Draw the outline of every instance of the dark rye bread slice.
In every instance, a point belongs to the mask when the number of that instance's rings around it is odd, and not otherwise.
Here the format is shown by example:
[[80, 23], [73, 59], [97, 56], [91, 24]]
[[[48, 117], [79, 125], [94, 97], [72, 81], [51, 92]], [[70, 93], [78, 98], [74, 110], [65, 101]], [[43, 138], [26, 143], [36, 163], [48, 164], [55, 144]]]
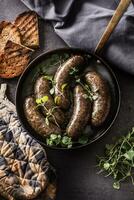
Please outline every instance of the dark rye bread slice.
[[20, 75], [24, 70], [27, 66], [30, 60], [30, 55], [34, 51], [22, 45], [15, 43], [11, 41], [8, 41], [4, 49], [4, 53], [0, 55], [0, 78], [12, 78]]
[[5, 47], [8, 40], [12, 41], [16, 43], [21, 44], [21, 35], [18, 28], [10, 22], [2, 21], [0, 24], [0, 53], [2, 53]]
[[38, 18], [37, 14], [33, 11], [27, 11], [29, 12], [25, 12], [19, 15], [18, 16], [15, 21], [14, 23], [19, 29], [22, 36], [22, 41], [23, 45], [24, 45], [31, 48], [35, 48], [39, 47], [39, 33], [38, 22]]

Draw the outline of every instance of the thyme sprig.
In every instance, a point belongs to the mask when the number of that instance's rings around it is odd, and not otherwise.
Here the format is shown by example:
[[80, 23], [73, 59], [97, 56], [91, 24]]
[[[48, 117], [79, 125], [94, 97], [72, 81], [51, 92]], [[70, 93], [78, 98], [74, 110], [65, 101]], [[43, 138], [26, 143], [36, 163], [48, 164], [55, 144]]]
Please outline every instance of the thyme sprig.
[[86, 92], [85, 96], [83, 97], [90, 99], [90, 101], [93, 101], [94, 97], [93, 92], [91, 90], [90, 86], [82, 82], [78, 74], [79, 70], [78, 69], [74, 67], [74, 68], [71, 69], [70, 74], [72, 76], [74, 76], [75, 82], [80, 84], [84, 89]]
[[51, 82], [52, 86], [52, 87], [49, 92], [50, 92], [51, 95], [53, 95], [55, 91], [54, 86], [55, 88], [55, 82], [53, 76], [49, 75], [45, 75], [44, 78], [49, 81]]
[[90, 99], [90, 101], [93, 101], [94, 97], [93, 93], [92, 92], [90, 87], [88, 86], [90, 85], [84, 84], [82, 83], [80, 79], [76, 79], [76, 82], [80, 84], [84, 89], [86, 92], [85, 96], [83, 97]]
[[49, 125], [50, 118], [52, 117], [55, 123], [58, 127], [60, 127], [58, 123], [54, 114], [54, 111], [59, 107], [55, 106], [51, 108], [52, 109], [47, 110], [46, 117], [46, 124]]
[[120, 184], [127, 179], [130, 179], [133, 185], [134, 185], [134, 128], [132, 128], [132, 130], [125, 136], [120, 137], [115, 144], [107, 144], [105, 148], [105, 153], [104, 157], [98, 157], [99, 161], [98, 166], [101, 168], [100, 173], [104, 171], [105, 172], [107, 173], [106, 177], [111, 175], [112, 176], [114, 180], [113, 187], [116, 189], [120, 189]]
[[44, 96], [41, 98], [37, 98], [36, 100], [36, 104], [37, 104], [36, 108], [42, 106], [43, 106], [46, 111], [46, 115], [45, 120], [46, 123], [49, 127], [50, 117], [52, 117], [56, 125], [59, 127], [59, 125], [53, 113], [54, 113], [55, 109], [59, 108], [56, 106], [52, 107], [51, 109], [47, 109], [46, 105], [44, 105], [48, 102], [49, 98], [47, 95], [45, 96]]

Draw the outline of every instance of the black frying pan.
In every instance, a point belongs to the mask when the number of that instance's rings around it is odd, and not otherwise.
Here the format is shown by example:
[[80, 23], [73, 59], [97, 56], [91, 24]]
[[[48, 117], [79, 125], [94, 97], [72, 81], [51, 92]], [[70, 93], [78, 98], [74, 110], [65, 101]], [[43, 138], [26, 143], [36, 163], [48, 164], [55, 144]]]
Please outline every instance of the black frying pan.
[[[86, 70], [90, 70], [97, 71], [106, 81], [109, 86], [112, 101], [111, 102], [111, 107], [109, 115], [103, 125], [97, 128], [89, 127], [90, 138], [88, 144], [76, 146], [72, 148], [79, 148], [92, 143], [97, 140], [101, 137], [107, 132], [114, 122], [118, 113], [120, 105], [120, 91], [119, 87], [118, 82], [113, 72], [109, 66], [97, 55], [105, 44], [114, 29], [119, 21], [125, 10], [128, 6], [131, 0], [122, 0], [110, 22], [97, 47], [94, 55], [81, 49], [67, 48], [58, 49], [47, 52], [39, 56], [30, 63], [27, 68], [22, 75], [19, 80], [16, 93], [16, 106], [18, 115], [21, 122], [27, 131], [36, 139], [43, 145], [45, 146], [47, 145], [43, 142], [43, 138], [33, 130], [27, 121], [24, 113], [23, 106], [25, 98], [33, 93], [33, 88], [34, 82], [38, 76], [40, 72], [40, 70], [50, 75], [54, 74], [58, 67], [55, 63], [57, 62], [56, 58], [69, 56], [77, 54], [86, 55], [88, 58], [88, 66], [84, 66]], [[60, 148], [54, 147], [49, 147], [54, 149], [58, 149]]]
[[[65, 48], [61, 48], [63, 49], [58, 49], [54, 50], [44, 53], [31, 62], [28, 67], [22, 75], [19, 80], [17, 88], [16, 97], [16, 104], [17, 112], [21, 122], [27, 131], [35, 138], [44, 145], [42, 137], [34, 131], [28, 123], [24, 114], [23, 106], [25, 98], [30, 95], [33, 94], [33, 86], [35, 81], [38, 76], [42, 71], [48, 74], [49, 75], [53, 75], [55, 72], [58, 66], [54, 66], [54, 63], [58, 62], [53, 60], [61, 56], [71, 55], [75, 54], [88, 55], [88, 61], [89, 65], [84, 67], [86, 70], [90, 70], [97, 71], [107, 82], [109, 86], [112, 99], [110, 112], [108, 117], [104, 124], [101, 127], [97, 128], [89, 128], [90, 136], [90, 140], [88, 144], [93, 142], [100, 138], [101, 137], [106, 133], [113, 123], [117, 115], [119, 109], [120, 103], [120, 92], [118, 83], [116, 78], [110, 67], [99, 58], [96, 56], [94, 56], [85, 51], [79, 49]], [[52, 60], [52, 65], [51, 63]]]

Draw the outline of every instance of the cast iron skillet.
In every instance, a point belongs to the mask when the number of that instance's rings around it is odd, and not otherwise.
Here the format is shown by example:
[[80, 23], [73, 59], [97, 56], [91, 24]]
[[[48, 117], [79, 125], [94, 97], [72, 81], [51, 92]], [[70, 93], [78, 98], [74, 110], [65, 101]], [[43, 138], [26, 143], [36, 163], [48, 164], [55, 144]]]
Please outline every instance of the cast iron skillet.
[[[18, 115], [21, 122], [27, 131], [42, 144], [46, 146], [43, 142], [43, 138], [33, 130], [27, 121], [25, 116], [23, 107], [25, 98], [30, 95], [33, 94], [33, 86], [36, 79], [36, 78], [40, 72], [40, 68], [49, 75], [50, 75], [54, 74], [58, 66], [55, 66], [49, 62], [49, 58], [53, 63], [53, 59], [57, 56], [68, 55], [79, 54], [84, 55], [88, 55], [88, 59], [89, 65], [85, 66], [86, 70], [90, 70], [97, 71], [106, 80], [108, 85], [109, 85], [112, 102], [111, 103], [111, 107], [109, 115], [107, 119], [103, 125], [101, 127], [97, 128], [89, 128], [90, 136], [90, 141], [87, 143], [89, 144], [97, 140], [101, 137], [106, 133], [113, 123], [118, 113], [120, 105], [120, 91], [118, 83], [116, 78], [110, 67], [101, 59], [96, 56], [94, 56], [83, 50], [78, 49], [66, 48], [61, 48], [63, 49], [58, 49], [54, 50], [44, 53], [32, 61], [22, 75], [19, 80], [16, 93], [16, 106]], [[82, 146], [77, 146], [73, 148], [78, 148], [86, 145], [80, 145]], [[47, 63], [48, 63], [50, 64], [48, 66]], [[53, 147], [51, 148], [55, 148], [57, 147]]]
[[[55, 59], [53, 58], [57, 56], [67, 55], [67, 54], [71, 55], [75, 54], [88, 55], [88, 66], [85, 66], [86, 70], [90, 70], [97, 71], [106, 81], [109, 86], [111, 97], [111, 105], [110, 112], [106, 120], [103, 125], [97, 128], [89, 127], [90, 139], [88, 143], [84, 145], [81, 145], [73, 147], [73, 149], [82, 147], [90, 144], [102, 137], [110, 128], [114, 122], [118, 113], [120, 105], [120, 91], [118, 82], [113, 72], [109, 66], [98, 56], [96, 54], [99, 54], [106, 42], [109, 38], [112, 32], [115, 28], [124, 12], [129, 5], [131, 1], [132, 0], [121, 0], [121, 1], [107, 27], [95, 50], [95, 53], [94, 55], [81, 49], [67, 48], [58, 49], [54, 50], [44, 53], [32, 61], [22, 75], [19, 80], [16, 93], [16, 105], [18, 116], [21, 122], [25, 128], [29, 133], [31, 135], [43, 145], [48, 147], [43, 141], [43, 138], [33, 130], [27, 121], [25, 116], [24, 113], [23, 107], [25, 98], [29, 95], [33, 94], [33, 89], [34, 81], [38, 75], [40, 68], [42, 68], [44, 72], [51, 75], [54, 74], [58, 66], [50, 62]], [[60, 149], [56, 147], [55, 147], [49, 147], [55, 149]], [[67, 148], [59, 148], [61, 149], [65, 149]]]

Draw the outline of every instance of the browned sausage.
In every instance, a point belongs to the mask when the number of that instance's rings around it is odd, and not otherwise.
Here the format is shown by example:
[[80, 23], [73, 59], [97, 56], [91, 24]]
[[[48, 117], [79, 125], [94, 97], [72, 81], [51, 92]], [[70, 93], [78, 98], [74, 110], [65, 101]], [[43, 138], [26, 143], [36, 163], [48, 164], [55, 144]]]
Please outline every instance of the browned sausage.
[[83, 129], [86, 125], [88, 121], [90, 116], [91, 116], [91, 101], [85, 96], [86, 92], [85, 91], [81, 85], [77, 85], [74, 90], [74, 107], [73, 114], [67, 127], [66, 132], [70, 137], [75, 138], [76, 138], [82, 133]]
[[50, 135], [52, 133], [59, 133], [61, 132], [60, 128], [59, 128], [55, 125], [53, 123], [49, 122], [49, 125], [46, 124], [45, 119], [40, 113], [36, 107], [36, 105], [34, 97], [30, 96], [25, 99], [24, 107], [25, 115], [29, 123], [34, 130], [41, 135], [44, 136]]
[[59, 107], [55, 105], [53, 98], [50, 94], [51, 85], [49, 81], [50, 80], [45, 79], [45, 77], [44, 76], [40, 76], [36, 81], [34, 88], [34, 92], [36, 99], [41, 98], [44, 96], [48, 96], [48, 100], [45, 104], [45, 106], [42, 105], [41, 108], [43, 112], [44, 115], [46, 116], [48, 112], [52, 113], [52, 114], [49, 118], [50, 121], [57, 124], [62, 125], [64, 123], [65, 119], [64, 114]]
[[[55, 82], [55, 99], [57, 99], [56, 104], [60, 106], [60, 107], [64, 109], [68, 109], [69, 105], [70, 105], [69, 96], [69, 89], [68, 85], [69, 83], [70, 73], [71, 69], [75, 68], [78, 69], [84, 62], [84, 57], [79, 55], [75, 55], [67, 60], [63, 65], [59, 67], [56, 73], [54, 78]], [[67, 85], [63, 90], [63, 87], [66, 83]]]
[[110, 104], [111, 100], [108, 87], [107, 84], [101, 76], [96, 72], [88, 72], [85, 77], [86, 79], [87, 84], [90, 86], [91, 90], [93, 93], [93, 99], [94, 97], [93, 106], [93, 110], [91, 120], [92, 125], [95, 126], [100, 126], [106, 119], [108, 115], [110, 108]]

